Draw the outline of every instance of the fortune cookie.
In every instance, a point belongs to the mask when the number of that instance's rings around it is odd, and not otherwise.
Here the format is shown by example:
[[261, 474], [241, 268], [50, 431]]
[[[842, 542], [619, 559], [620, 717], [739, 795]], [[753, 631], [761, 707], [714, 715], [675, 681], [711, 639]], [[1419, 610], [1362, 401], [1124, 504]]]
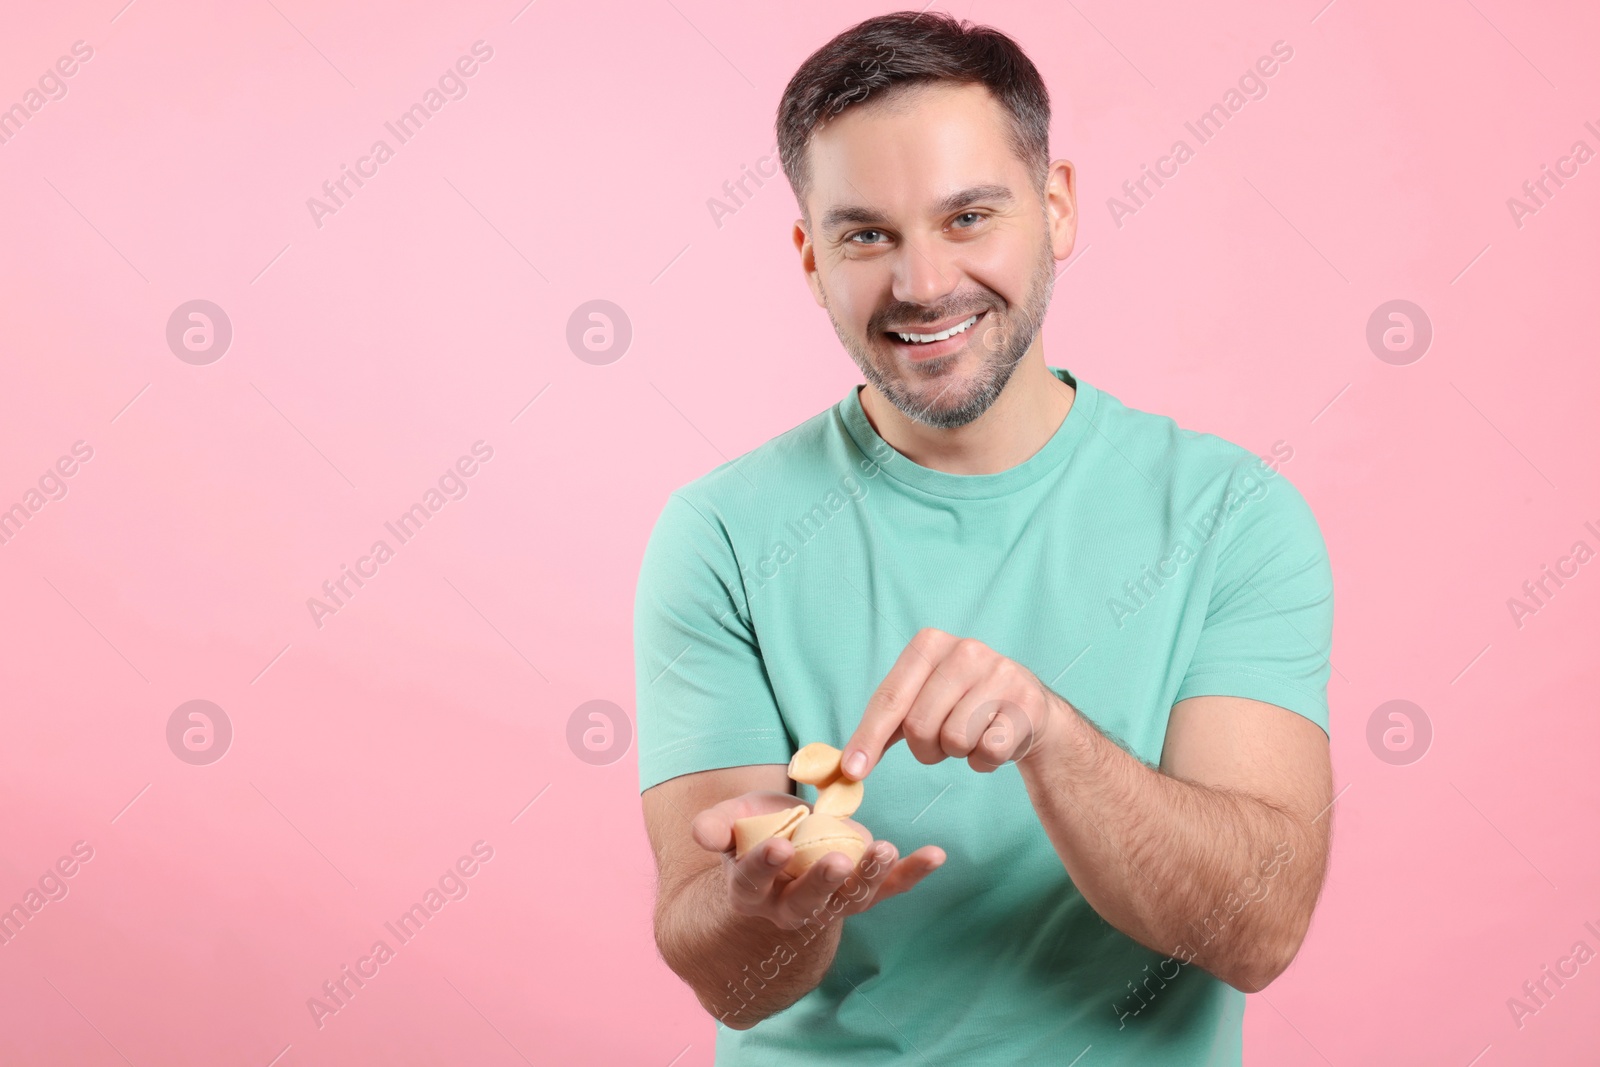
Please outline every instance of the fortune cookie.
[[864, 797], [864, 783], [846, 778], [842, 772], [840, 751], [832, 746], [819, 742], [806, 745], [797, 752], [791, 760], [788, 771], [789, 777], [795, 781], [816, 786], [819, 794], [814, 809], [819, 814], [842, 817], [852, 815], [859, 807]]
[[788, 776], [795, 781], [821, 787], [841, 774], [841, 751], [831, 746], [819, 742], [806, 745], [796, 752], [789, 765]]
[[736, 820], [734, 827], [736, 858], [740, 858], [759, 843], [772, 837], [786, 837], [795, 844], [796, 849], [782, 872], [796, 878], [829, 852], [838, 851], [850, 856], [853, 864], [858, 863], [865, 851], [866, 841], [841, 820], [858, 810], [864, 796], [863, 783], [845, 778], [841, 772], [841, 751], [824, 743], [811, 743], [797, 751], [789, 764], [788, 776], [795, 781], [816, 786], [819, 794], [813, 810], [804, 804], [782, 811]]
[[791, 839], [796, 850], [783, 869], [784, 874], [797, 878], [829, 852], [843, 852], [856, 865], [865, 853], [866, 841], [841, 819], [856, 812], [864, 797], [864, 784], [842, 776], [840, 750], [821, 742], [805, 745], [792, 757], [787, 773], [792, 780], [819, 788], [814, 811], [804, 803], [781, 811], [739, 819], [734, 822], [735, 858], [741, 858], [763, 841], [776, 836]]
[[837, 851], [848, 855], [853, 866], [859, 862], [865, 852], [866, 844], [847, 824], [829, 815], [813, 813], [802, 820], [791, 837], [796, 849], [784, 869], [785, 873], [798, 877], [828, 853]]
[[815, 805], [815, 812], [819, 815], [842, 817], [852, 815], [859, 807], [864, 797], [864, 783], [839, 777], [821, 787]]
[[739, 819], [734, 822], [735, 858], [741, 858], [751, 849], [763, 841], [773, 837], [790, 838], [803, 820], [808, 817], [810, 810], [805, 804], [800, 804], [782, 811]]

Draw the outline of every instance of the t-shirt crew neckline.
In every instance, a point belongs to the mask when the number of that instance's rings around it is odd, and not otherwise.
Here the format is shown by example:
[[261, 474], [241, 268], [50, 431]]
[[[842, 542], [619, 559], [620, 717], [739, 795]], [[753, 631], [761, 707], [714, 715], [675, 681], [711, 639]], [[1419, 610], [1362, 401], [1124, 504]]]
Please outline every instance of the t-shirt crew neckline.
[[880, 469], [901, 483], [934, 496], [959, 499], [975, 499], [999, 497], [1027, 487], [1052, 471], [1069, 456], [1094, 418], [1099, 392], [1094, 387], [1072, 375], [1066, 368], [1051, 367], [1047, 369], [1075, 389], [1075, 398], [1064, 420], [1044, 446], [1023, 462], [998, 473], [969, 475], [946, 472], [921, 466], [893, 449], [875, 430], [861, 406], [859, 394], [864, 385], [853, 386], [840, 406], [843, 423], [863, 455], [876, 461]]

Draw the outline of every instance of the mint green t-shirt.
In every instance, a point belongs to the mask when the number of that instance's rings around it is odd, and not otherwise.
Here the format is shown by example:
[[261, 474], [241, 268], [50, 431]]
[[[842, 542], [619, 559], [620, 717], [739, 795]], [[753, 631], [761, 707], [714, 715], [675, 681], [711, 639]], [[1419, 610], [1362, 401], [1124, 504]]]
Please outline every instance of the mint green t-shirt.
[[[786, 763], [800, 745], [819, 741], [842, 747], [858, 724], [868, 699], [914, 634], [925, 626], [976, 639], [1025, 666], [1141, 761], [1157, 766], [1172, 705], [1194, 695], [1229, 695], [1271, 702], [1326, 728], [1333, 587], [1325, 543], [1306, 500], [1284, 476], [1241, 447], [1131, 407], [1058, 367], [1050, 369], [1077, 391], [1064, 423], [1033, 457], [998, 474], [958, 475], [923, 467], [894, 451], [868, 423], [855, 386], [839, 404], [671, 494], [650, 536], [637, 589], [635, 627], [640, 789], [686, 773], [727, 766]], [[923, 766], [898, 742], [866, 780], [865, 801], [854, 817], [905, 854], [926, 843], [942, 846], [949, 859], [912, 890], [846, 920], [836, 959], [820, 985], [786, 1010], [743, 1032], [717, 1024], [718, 1065], [913, 1064], [1067, 1064], [1092, 1045], [1083, 1065], [1240, 1065], [1245, 995], [1191, 964], [1143, 947], [1104, 921], [1077, 890], [1045, 833], [1014, 763], [981, 775], [959, 759]], [[771, 978], [773, 962], [750, 967]]]

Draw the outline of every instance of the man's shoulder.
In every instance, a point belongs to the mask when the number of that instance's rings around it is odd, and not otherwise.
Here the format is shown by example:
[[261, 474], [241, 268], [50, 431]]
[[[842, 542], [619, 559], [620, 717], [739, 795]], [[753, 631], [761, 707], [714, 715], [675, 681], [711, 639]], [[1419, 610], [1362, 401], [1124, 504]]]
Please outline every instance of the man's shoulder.
[[[1239, 620], [1270, 605], [1269, 621], [1300, 608], [1309, 614], [1293, 616], [1303, 633], [1297, 640], [1327, 642], [1327, 614], [1331, 612], [1333, 581], [1329, 549], [1311, 504], [1283, 470], [1295, 455], [1292, 445], [1280, 438], [1259, 454], [1219, 435], [1186, 428], [1171, 418], [1114, 404], [1102, 405], [1107, 441], [1104, 469], [1123, 468], [1118, 488], [1124, 495], [1120, 521], [1154, 529], [1166, 552], [1204, 561], [1193, 566], [1191, 594], [1206, 601], [1205, 627], [1231, 626], [1240, 633], [1251, 629]], [[1233, 692], [1295, 708], [1327, 730], [1326, 708], [1320, 697], [1307, 703], [1301, 690], [1282, 691], [1276, 699], [1264, 695], [1258, 674], [1233, 678], [1229, 684], [1244, 687]], [[1247, 637], [1251, 648], [1240, 653], [1246, 660], [1266, 655], [1283, 633], [1269, 631]], [[1146, 475], [1129, 475], [1118, 449]], [[1125, 543], [1139, 546], [1141, 533], [1130, 529]]]
[[1102, 392], [1095, 420], [1107, 446], [1106, 469], [1134, 467], [1140, 474], [1121, 483], [1147, 501], [1149, 490], [1171, 512], [1192, 517], [1222, 511], [1234, 536], [1259, 537], [1272, 532], [1308, 540], [1320, 538], [1320, 528], [1310, 503], [1284, 470], [1296, 455], [1292, 443], [1279, 438], [1259, 454], [1220, 435], [1187, 428], [1172, 417], [1134, 408]]
[[1275, 443], [1271, 455], [1263, 456], [1217, 434], [1187, 428], [1170, 416], [1137, 408], [1102, 390], [1094, 421], [1107, 440], [1155, 484], [1165, 483], [1184, 486], [1202, 485], [1236, 477], [1251, 469], [1278, 465], [1293, 454], [1284, 441]]

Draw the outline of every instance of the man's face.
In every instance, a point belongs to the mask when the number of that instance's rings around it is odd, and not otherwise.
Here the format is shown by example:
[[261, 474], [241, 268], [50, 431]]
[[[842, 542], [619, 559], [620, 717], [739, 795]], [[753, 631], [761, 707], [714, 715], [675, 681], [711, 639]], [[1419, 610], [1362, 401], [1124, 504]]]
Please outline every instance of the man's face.
[[[809, 149], [812, 184], [807, 203], [811, 226], [809, 278], [839, 337], [867, 379], [908, 417], [931, 427], [955, 427], [976, 420], [994, 402], [1037, 337], [1053, 289], [1055, 253], [1050, 215], [1009, 142], [1009, 116], [982, 85], [936, 84], [897, 88], [893, 95], [853, 106], [814, 134]], [[1065, 181], [1068, 224], [1056, 224], [1071, 249], [1071, 169]], [[796, 239], [804, 254], [806, 233], [797, 228]], [[954, 328], [961, 331], [943, 340], [930, 340]]]

